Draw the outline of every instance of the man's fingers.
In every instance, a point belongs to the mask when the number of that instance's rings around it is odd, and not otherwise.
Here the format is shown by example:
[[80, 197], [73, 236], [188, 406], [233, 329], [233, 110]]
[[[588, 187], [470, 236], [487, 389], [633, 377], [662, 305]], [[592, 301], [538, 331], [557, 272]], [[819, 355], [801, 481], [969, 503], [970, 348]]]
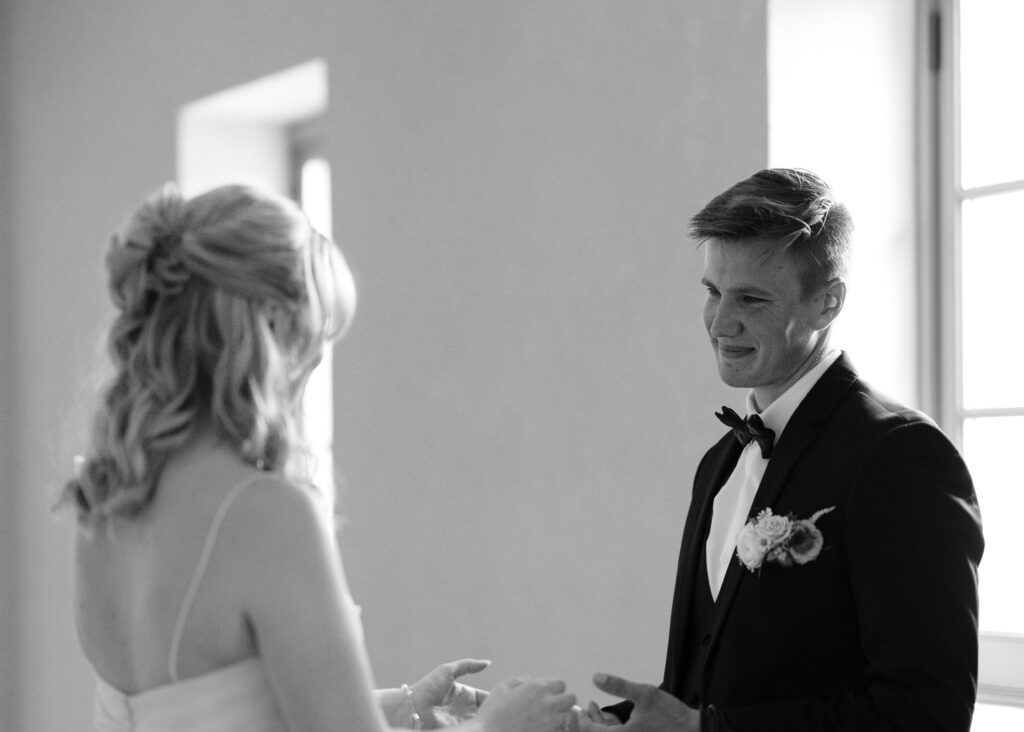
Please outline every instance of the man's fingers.
[[585, 709], [580, 712], [578, 716], [578, 720], [580, 732], [613, 732], [607, 729], [613, 727], [621, 728], [622, 722], [614, 715], [604, 711], [594, 702], [590, 701]]
[[508, 679], [496, 686], [491, 692], [505, 689], [510, 690], [515, 688], [525, 683], [527, 679], [523, 677], [517, 677]]
[[615, 696], [636, 702], [643, 696], [650, 687], [646, 684], [629, 681], [623, 678], [604, 673], [596, 673], [593, 678], [594, 685], [599, 689]]
[[590, 701], [586, 709], [582, 713], [588, 716], [590, 720], [598, 724], [611, 725], [620, 725], [621, 721], [614, 715], [601, 709], [594, 701]]

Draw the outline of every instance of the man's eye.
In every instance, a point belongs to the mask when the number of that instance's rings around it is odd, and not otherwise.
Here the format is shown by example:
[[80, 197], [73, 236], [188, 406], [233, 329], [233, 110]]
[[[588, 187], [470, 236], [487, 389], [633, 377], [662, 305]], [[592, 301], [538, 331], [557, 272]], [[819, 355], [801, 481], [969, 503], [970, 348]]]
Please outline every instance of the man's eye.
[[761, 304], [767, 301], [763, 298], [757, 297], [755, 296], [747, 295], [740, 298], [743, 303], [748, 304]]

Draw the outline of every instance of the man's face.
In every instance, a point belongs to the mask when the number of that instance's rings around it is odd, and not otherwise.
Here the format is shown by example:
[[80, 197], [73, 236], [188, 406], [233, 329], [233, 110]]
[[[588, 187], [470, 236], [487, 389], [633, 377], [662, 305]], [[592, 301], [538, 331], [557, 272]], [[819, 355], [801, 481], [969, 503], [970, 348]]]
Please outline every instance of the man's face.
[[775, 249], [773, 242], [760, 240], [734, 241], [711, 239], [705, 243], [705, 270], [702, 282], [707, 289], [703, 317], [717, 361], [720, 378], [730, 386], [752, 388], [759, 409], [764, 409], [816, 363], [811, 357], [824, 336], [823, 331], [835, 315], [829, 315], [824, 288], [806, 295], [802, 292], [797, 265], [785, 251]]

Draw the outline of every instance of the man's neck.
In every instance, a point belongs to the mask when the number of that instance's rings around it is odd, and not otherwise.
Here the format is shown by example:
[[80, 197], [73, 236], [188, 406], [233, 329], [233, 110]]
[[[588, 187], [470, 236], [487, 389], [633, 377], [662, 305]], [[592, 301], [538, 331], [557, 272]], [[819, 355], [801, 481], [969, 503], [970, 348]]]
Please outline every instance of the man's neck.
[[827, 357], [835, 353], [836, 349], [831, 348], [827, 339], [822, 339], [809, 355], [783, 384], [762, 389], [757, 387], [751, 388], [750, 397], [758, 413], [762, 412], [785, 393], [802, 378], [819, 364]]

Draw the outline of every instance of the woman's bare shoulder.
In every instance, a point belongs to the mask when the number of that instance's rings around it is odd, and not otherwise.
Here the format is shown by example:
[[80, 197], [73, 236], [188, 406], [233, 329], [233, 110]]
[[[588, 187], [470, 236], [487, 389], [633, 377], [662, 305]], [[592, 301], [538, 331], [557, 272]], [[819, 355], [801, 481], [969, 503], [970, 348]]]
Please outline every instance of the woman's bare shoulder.
[[234, 500], [231, 512], [235, 528], [264, 529], [272, 532], [263, 539], [289, 534], [296, 531], [303, 532], [325, 524], [328, 514], [328, 504], [314, 488], [291, 480], [277, 473], [256, 473], [244, 479], [244, 485]]
[[299, 570], [308, 571], [335, 552], [332, 518], [326, 501], [311, 487], [294, 482], [278, 473], [251, 474], [243, 480], [244, 488], [238, 492], [224, 518], [219, 540], [228, 561], [250, 570], [247, 574], [257, 583], [268, 577]]

